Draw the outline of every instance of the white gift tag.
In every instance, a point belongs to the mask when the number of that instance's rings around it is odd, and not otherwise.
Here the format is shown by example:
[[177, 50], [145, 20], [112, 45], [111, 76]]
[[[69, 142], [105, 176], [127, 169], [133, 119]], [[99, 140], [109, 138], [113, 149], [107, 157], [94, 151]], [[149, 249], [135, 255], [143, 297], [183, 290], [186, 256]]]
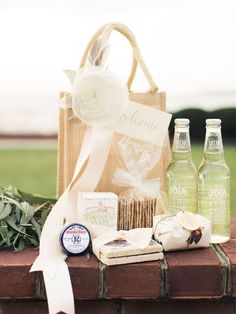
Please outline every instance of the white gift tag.
[[157, 145], [162, 146], [166, 137], [168, 128], [171, 118], [171, 114], [137, 103], [138, 102], [129, 101], [129, 105], [127, 106], [125, 111], [116, 122], [109, 126], [109, 130], [110, 129], [114, 131], [137, 139]]

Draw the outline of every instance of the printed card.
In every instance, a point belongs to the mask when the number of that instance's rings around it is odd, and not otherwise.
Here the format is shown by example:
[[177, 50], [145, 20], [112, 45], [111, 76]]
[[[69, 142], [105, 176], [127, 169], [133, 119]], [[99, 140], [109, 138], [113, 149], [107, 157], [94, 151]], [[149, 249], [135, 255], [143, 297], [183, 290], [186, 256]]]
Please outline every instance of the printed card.
[[96, 235], [100, 233], [108, 232], [113, 230], [116, 231], [117, 229], [117, 224], [118, 202], [118, 198], [116, 194], [108, 192], [82, 192], [78, 194], [78, 221], [88, 227], [89, 231]]

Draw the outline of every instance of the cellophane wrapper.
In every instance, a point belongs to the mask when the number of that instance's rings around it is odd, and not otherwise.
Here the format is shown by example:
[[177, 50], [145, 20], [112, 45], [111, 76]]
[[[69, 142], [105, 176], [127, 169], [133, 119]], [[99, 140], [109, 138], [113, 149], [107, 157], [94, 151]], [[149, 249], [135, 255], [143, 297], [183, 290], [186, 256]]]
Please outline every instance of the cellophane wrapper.
[[127, 230], [129, 229], [141, 227], [151, 227], [153, 223], [153, 216], [165, 212], [166, 204], [166, 197], [160, 188], [160, 177], [149, 177], [152, 170], [158, 163], [161, 156], [162, 148], [158, 146], [132, 138], [124, 135], [117, 143], [116, 146], [120, 160], [120, 167], [115, 170], [112, 181], [113, 185], [121, 186], [125, 189], [119, 194], [119, 229]]

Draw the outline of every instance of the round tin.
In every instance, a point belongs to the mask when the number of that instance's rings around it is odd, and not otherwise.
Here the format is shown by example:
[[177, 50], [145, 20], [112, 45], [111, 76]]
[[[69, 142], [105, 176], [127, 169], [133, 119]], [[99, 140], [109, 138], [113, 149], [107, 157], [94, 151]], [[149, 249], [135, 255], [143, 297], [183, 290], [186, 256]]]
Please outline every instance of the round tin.
[[66, 252], [70, 254], [77, 255], [83, 253], [88, 247], [90, 243], [91, 239], [90, 234], [88, 230], [85, 226], [82, 225], [77, 223], [73, 223], [65, 227], [60, 236], [60, 241], [62, 246]]

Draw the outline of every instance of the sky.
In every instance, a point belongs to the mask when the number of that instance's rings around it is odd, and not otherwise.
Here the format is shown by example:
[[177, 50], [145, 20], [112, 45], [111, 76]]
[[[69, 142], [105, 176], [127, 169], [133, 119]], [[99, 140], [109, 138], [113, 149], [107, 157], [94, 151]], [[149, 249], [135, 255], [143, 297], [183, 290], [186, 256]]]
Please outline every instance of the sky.
[[[84, 50], [89, 39], [98, 28], [105, 23], [114, 21], [124, 23], [134, 32], [144, 59], [158, 86], [167, 92], [167, 110], [173, 112], [190, 106], [211, 110], [221, 107], [236, 106], [236, 0], [121, 0], [117, 1], [111, 0], [0, 0], [0, 132], [41, 133], [56, 132], [58, 120], [58, 95], [61, 90], [70, 90], [70, 84], [62, 69], [77, 70]], [[111, 35], [109, 62], [111, 69], [126, 81], [130, 67], [131, 50], [126, 40], [117, 33]], [[139, 69], [132, 89], [145, 92], [148, 86], [144, 76]]]

